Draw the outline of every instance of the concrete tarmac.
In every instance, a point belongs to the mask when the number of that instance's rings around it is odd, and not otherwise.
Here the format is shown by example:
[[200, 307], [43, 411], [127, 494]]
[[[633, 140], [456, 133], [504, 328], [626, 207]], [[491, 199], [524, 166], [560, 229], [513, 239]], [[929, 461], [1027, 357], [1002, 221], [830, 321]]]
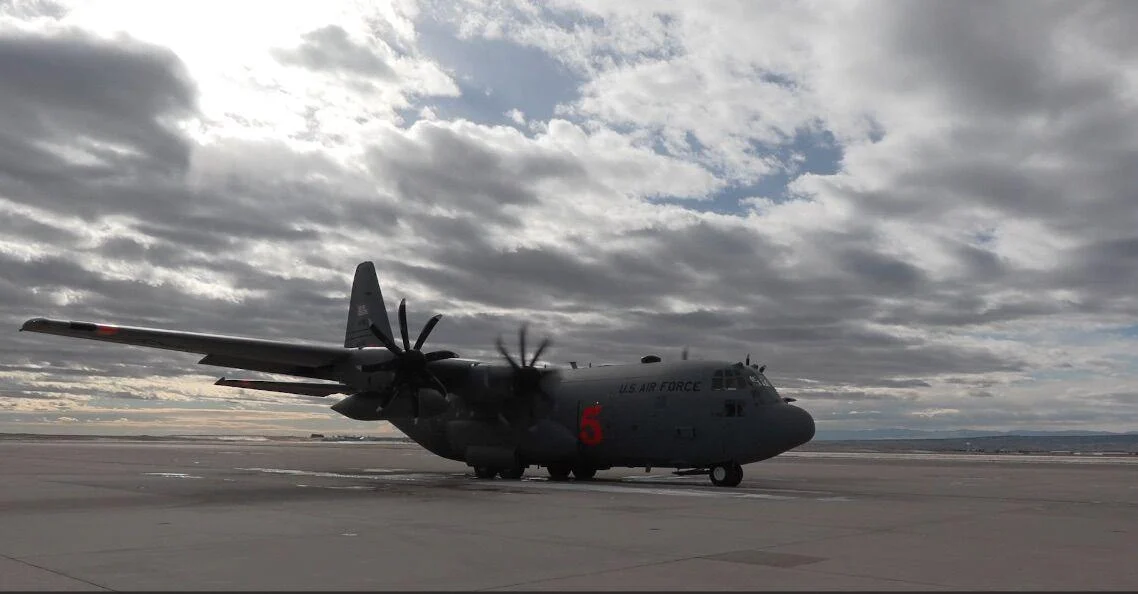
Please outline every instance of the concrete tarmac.
[[0, 440], [0, 590], [23, 590], [1112, 590], [1138, 590], [1138, 458], [1112, 458], [840, 454], [794, 452], [747, 467], [740, 488], [715, 488], [703, 477], [675, 477], [668, 471], [609, 469], [590, 482], [549, 482], [543, 469], [530, 469], [523, 481], [477, 480], [464, 465], [434, 457], [414, 445], [373, 443], [66, 440], [48, 438]]

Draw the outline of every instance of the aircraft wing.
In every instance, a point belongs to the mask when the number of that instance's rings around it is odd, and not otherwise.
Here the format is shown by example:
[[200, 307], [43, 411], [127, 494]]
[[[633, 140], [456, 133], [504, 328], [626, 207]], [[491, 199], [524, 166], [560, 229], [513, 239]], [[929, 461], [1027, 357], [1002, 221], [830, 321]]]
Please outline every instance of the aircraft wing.
[[330, 365], [348, 356], [351, 350], [343, 347], [318, 345], [160, 329], [35, 318], [25, 322], [19, 330], [186, 352], [204, 354], [201, 363], [218, 364], [255, 370], [294, 369], [313, 369]]
[[354, 391], [350, 386], [338, 383], [292, 382], [269, 381], [263, 380], [229, 379], [222, 377], [214, 385], [218, 385], [261, 390], [322, 397], [337, 393], [350, 394]]

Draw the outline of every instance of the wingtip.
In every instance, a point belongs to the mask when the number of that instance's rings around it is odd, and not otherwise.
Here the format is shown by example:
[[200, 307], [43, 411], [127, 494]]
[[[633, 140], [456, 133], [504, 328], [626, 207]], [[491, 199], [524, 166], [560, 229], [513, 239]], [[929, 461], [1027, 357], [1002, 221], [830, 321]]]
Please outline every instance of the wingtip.
[[26, 320], [20, 327], [19, 331], [23, 331], [28, 330], [33, 331], [39, 328], [46, 326], [48, 321], [46, 318], [41, 317], [37, 317]]

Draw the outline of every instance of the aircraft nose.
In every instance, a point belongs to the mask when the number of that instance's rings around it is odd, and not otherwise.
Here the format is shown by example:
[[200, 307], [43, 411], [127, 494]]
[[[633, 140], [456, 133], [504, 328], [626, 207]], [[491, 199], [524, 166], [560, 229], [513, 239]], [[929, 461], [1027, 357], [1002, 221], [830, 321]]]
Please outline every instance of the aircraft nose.
[[788, 450], [804, 444], [812, 440], [815, 434], [815, 422], [811, 415], [806, 411], [798, 407], [791, 405], [787, 405], [788, 411], [787, 411], [786, 448]]

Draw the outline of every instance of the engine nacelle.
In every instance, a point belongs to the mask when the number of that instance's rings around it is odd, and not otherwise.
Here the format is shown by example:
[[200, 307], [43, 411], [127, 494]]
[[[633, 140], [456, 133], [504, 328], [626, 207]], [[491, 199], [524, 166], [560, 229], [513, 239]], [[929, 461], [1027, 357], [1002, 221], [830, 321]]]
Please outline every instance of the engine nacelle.
[[498, 406], [513, 396], [512, 383], [512, 371], [508, 369], [486, 366], [475, 366], [470, 371], [466, 385], [461, 391], [463, 400], [475, 406]]
[[352, 364], [358, 366], [373, 365], [389, 361], [395, 358], [395, 355], [385, 347], [366, 347], [352, 350], [349, 356]]
[[[405, 397], [395, 397], [383, 407], [383, 396], [374, 392], [361, 392], [347, 397], [331, 407], [336, 412], [354, 420], [367, 421], [387, 420], [402, 418], [412, 418], [414, 412], [411, 401]], [[440, 415], [446, 412], [450, 404], [445, 397], [436, 390], [428, 389], [420, 389], [417, 395], [419, 402], [419, 418], [427, 418]]]
[[376, 393], [357, 393], [348, 396], [330, 407], [331, 409], [348, 418], [361, 421], [371, 421], [382, 420], [379, 410], [382, 399]]
[[385, 348], [373, 347], [352, 350], [344, 371], [354, 375], [354, 379], [350, 382], [359, 389], [371, 393], [382, 392], [390, 386], [395, 374], [391, 371], [365, 371], [368, 367], [392, 360], [396, 356]]
[[418, 391], [419, 405], [419, 413], [421, 417], [432, 417], [440, 415], [446, 412], [449, 408], [451, 404], [445, 396], [436, 390], [430, 389], [421, 389]]

